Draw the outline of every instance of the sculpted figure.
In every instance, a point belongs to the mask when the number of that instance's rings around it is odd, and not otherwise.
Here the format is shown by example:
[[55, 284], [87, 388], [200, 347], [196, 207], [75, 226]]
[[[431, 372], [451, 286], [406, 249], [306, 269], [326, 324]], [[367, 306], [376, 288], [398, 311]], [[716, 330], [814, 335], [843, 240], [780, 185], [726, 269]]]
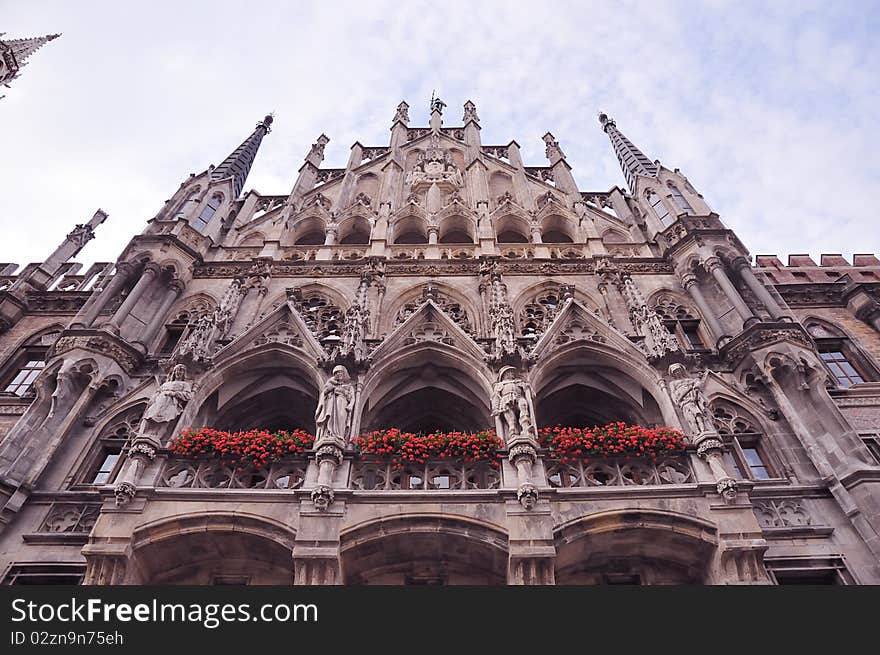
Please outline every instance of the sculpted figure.
[[516, 370], [511, 366], [504, 366], [499, 373], [499, 381], [494, 385], [493, 392], [492, 415], [501, 418], [505, 439], [520, 434], [525, 435], [534, 433], [534, 426], [525, 381], [516, 377]]
[[147, 407], [141, 420], [138, 432], [139, 437], [143, 437], [160, 444], [167, 425], [178, 418], [193, 395], [193, 386], [191, 382], [186, 380], [187, 369], [182, 363], [173, 367], [167, 379], [160, 387], [157, 393]]
[[317, 440], [328, 439], [341, 440], [344, 444], [348, 438], [348, 431], [355, 398], [354, 388], [347, 370], [344, 366], [338, 365], [333, 369], [331, 378], [325, 383], [321, 391], [315, 416], [316, 422]]
[[507, 303], [502, 303], [497, 307], [493, 321], [493, 327], [495, 334], [495, 354], [500, 355], [514, 353], [518, 350], [515, 338], [515, 331], [514, 320], [512, 310]]
[[674, 363], [667, 369], [672, 378], [669, 383], [669, 387], [673, 400], [681, 409], [689, 426], [694, 430], [696, 435], [714, 431], [706, 398], [702, 391], [703, 383], [705, 379], [705, 373], [698, 379], [691, 378], [682, 364]]

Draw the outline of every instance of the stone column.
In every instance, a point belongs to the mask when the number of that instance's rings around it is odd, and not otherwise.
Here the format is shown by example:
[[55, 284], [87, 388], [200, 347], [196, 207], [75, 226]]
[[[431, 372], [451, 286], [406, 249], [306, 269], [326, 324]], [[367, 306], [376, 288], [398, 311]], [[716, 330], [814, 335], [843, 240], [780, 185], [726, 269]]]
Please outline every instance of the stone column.
[[685, 273], [681, 278], [681, 283], [686, 292], [692, 297], [701, 313], [703, 318], [709, 326], [711, 331], [715, 337], [716, 342], [726, 336], [722, 327], [715, 316], [713, 308], [710, 306], [703, 295], [698, 283], [697, 276], [693, 273]]
[[725, 271], [723, 263], [720, 258], [714, 256], [708, 258], [703, 262], [703, 266], [707, 269], [714, 278], [726, 296], [731, 302], [743, 321], [746, 326], [757, 318], [742, 298], [737, 290], [730, 280]]
[[765, 286], [758, 280], [753, 271], [750, 262], [744, 257], [737, 257], [733, 262], [733, 267], [739, 274], [745, 284], [763, 304], [773, 318], [777, 320], [783, 318], [784, 312]]
[[107, 325], [112, 332], [117, 333], [124, 321], [151, 284], [160, 272], [160, 267], [152, 262], [148, 262], [145, 266], [142, 274], [140, 278]]
[[134, 345], [146, 352], [165, 320], [167, 313], [173, 304], [183, 291], [185, 287], [184, 283], [179, 280], [172, 280], [169, 284], [168, 288], [155, 314], [140, 336], [133, 341]]
[[126, 577], [128, 561], [126, 557], [115, 555], [93, 555], [87, 557], [87, 562], [85, 576], [83, 582], [84, 585], [98, 585], [102, 586], [123, 584]]
[[102, 291], [92, 294], [78, 316], [74, 318], [73, 325], [81, 325], [85, 327], [90, 327], [104, 308], [124, 287], [131, 277], [134, 271], [133, 265], [125, 261], [116, 265], [116, 272]]

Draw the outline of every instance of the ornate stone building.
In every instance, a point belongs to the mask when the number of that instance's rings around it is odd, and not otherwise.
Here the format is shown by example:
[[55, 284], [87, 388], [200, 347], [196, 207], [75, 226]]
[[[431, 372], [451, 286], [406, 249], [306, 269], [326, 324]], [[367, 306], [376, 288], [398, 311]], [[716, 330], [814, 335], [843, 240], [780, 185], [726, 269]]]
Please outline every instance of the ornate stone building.
[[[223, 163], [188, 178], [113, 263], [95, 265], [82, 274], [70, 261], [106, 217], [103, 212], [73, 230], [48, 260], [22, 269], [0, 263], [0, 390], [0, 574], [5, 583], [193, 584], [659, 584], [880, 583], [880, 261], [870, 255], [825, 255], [818, 266], [806, 256], [751, 258], [742, 243], [680, 171], [650, 160], [603, 114], [598, 117], [625, 174], [629, 189], [581, 191], [557, 139], [547, 132], [545, 165], [525, 166], [517, 143], [483, 145], [475, 104], [467, 102], [459, 125], [444, 126], [442, 101], [434, 100], [427, 127], [410, 127], [406, 102], [397, 106], [387, 146], [353, 145], [345, 168], [322, 168], [326, 135], [312, 144], [289, 195], [242, 194], [247, 174], [273, 119], [269, 115]], [[687, 450], [659, 458], [558, 458], [539, 437], [543, 427], [619, 423], [680, 429], [687, 437]], [[504, 440], [499, 467], [449, 458], [399, 465], [358, 452], [353, 437], [393, 426], [410, 432], [494, 430]], [[187, 427], [224, 430], [301, 429], [317, 436], [313, 448], [257, 467], [228, 467], [214, 459], [173, 454], [167, 444]]]

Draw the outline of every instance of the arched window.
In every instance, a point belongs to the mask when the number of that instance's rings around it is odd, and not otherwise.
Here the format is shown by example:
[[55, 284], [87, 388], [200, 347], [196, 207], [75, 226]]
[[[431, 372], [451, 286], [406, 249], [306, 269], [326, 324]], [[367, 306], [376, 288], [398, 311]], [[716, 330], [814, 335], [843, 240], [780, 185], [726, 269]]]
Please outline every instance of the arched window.
[[218, 193], [211, 196], [208, 202], [199, 215], [192, 223], [192, 227], [200, 231], [204, 230], [221, 205], [223, 200], [223, 195]]
[[302, 234], [304, 235], [298, 237], [295, 241], [295, 245], [323, 245], [325, 242], [325, 235], [323, 231], [317, 230], [313, 230]]
[[29, 340], [7, 363], [2, 370], [2, 395], [24, 397], [34, 396], [33, 384], [45, 366], [45, 359], [51, 346], [57, 339], [61, 332], [53, 331], [38, 335]]
[[652, 191], [648, 191], [646, 195], [648, 201], [653, 211], [663, 226], [667, 227], [673, 223], [676, 219], [669, 212], [659, 195]]
[[341, 341], [342, 326], [344, 319], [342, 310], [327, 297], [319, 292], [305, 292], [295, 297], [298, 311], [311, 331], [320, 342], [326, 346], [334, 346]]
[[85, 465], [75, 477], [78, 484], [91, 485], [102, 485], [111, 483], [122, 463], [121, 458], [122, 452], [131, 438], [136, 434], [139, 422], [144, 410], [144, 406], [139, 406], [124, 412], [115, 418], [104, 428], [87, 456]]
[[762, 434], [751, 419], [743, 417], [734, 406], [724, 403], [714, 403], [712, 408], [715, 425], [729, 449], [726, 455], [729, 464], [738, 479], [767, 480], [782, 477], [778, 469], [773, 462]]
[[668, 186], [670, 190], [673, 200], [678, 208], [682, 211], [678, 213], [685, 213], [691, 215], [695, 213], [693, 209], [675, 184], [670, 183]]
[[197, 188], [189, 194], [186, 198], [180, 205], [177, 212], [173, 218], [184, 218], [189, 208], [196, 202], [199, 195], [199, 189]]
[[558, 310], [562, 303], [563, 293], [559, 286], [555, 286], [538, 294], [520, 310], [519, 319], [520, 331], [523, 337], [537, 341], [554, 319]]
[[688, 350], [706, 350], [706, 346], [700, 335], [700, 320], [689, 309], [669, 298], [661, 299], [655, 306], [654, 310], [660, 317], [668, 330], [675, 335], [683, 347]]
[[806, 324], [808, 333], [813, 337], [820, 355], [831, 375], [839, 388], [848, 388], [853, 385], [876, 379], [876, 371], [870, 361], [844, 333], [834, 327], [818, 321], [811, 321]]

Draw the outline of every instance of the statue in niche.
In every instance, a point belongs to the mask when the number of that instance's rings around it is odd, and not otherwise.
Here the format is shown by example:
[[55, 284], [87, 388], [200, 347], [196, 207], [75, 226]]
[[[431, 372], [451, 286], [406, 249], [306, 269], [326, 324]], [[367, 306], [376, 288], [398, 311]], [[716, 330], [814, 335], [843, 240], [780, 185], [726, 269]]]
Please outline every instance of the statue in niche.
[[74, 372], [69, 362], [65, 362], [56, 374], [56, 385], [51, 395], [50, 406], [47, 419], [52, 418], [57, 414], [64, 413], [69, 405], [75, 397], [76, 393], [76, 381]]
[[349, 430], [355, 397], [354, 386], [351, 382], [348, 371], [343, 365], [338, 365], [333, 369], [331, 378], [324, 384], [319, 398], [315, 416], [316, 426], [316, 441], [330, 439], [347, 443]]
[[188, 369], [182, 364], [177, 364], [172, 369], [167, 379], [160, 387], [157, 393], [148, 405], [142, 417], [138, 430], [138, 438], [148, 440], [156, 444], [160, 444], [168, 424], [177, 419], [193, 396], [193, 384], [186, 379]]
[[694, 430], [695, 436], [715, 431], [712, 422], [707, 400], [701, 389], [708, 373], [704, 372], [698, 379], [690, 377], [682, 364], [676, 363], [671, 365], [668, 370], [670, 377], [669, 388], [673, 400], [681, 409], [684, 414], [688, 427]]
[[507, 440], [515, 436], [535, 435], [534, 424], [528, 394], [528, 387], [526, 382], [516, 376], [516, 369], [511, 366], [504, 366], [499, 373], [499, 381], [494, 385], [492, 403], [492, 417], [500, 417], [503, 437]]

